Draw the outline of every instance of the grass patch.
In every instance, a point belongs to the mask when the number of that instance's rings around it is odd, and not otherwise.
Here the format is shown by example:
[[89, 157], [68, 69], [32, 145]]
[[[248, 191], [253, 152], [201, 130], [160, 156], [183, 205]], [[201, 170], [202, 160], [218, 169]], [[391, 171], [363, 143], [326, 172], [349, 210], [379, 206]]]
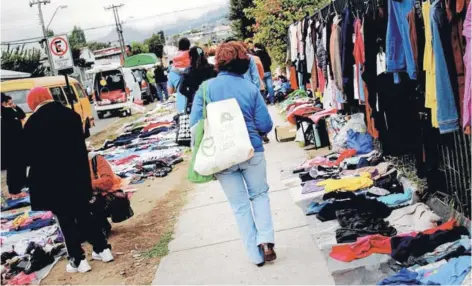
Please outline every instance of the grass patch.
[[154, 257], [160, 258], [166, 256], [169, 252], [168, 245], [172, 239], [172, 236], [173, 232], [171, 231], [166, 231], [162, 236], [157, 244], [148, 251], [143, 254], [144, 257], [149, 258], [156, 258]]

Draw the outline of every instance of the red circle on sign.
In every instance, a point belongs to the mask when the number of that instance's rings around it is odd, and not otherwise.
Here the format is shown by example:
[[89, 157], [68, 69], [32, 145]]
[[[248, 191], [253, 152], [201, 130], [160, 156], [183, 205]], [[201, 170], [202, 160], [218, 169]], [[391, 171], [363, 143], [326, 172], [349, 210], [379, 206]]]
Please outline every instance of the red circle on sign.
[[[51, 42], [49, 47], [51, 52], [55, 55], [57, 56], [61, 56], [65, 55], [68, 50], [68, 44], [66, 40], [64, 38], [60, 37], [55, 37]], [[58, 41], [62, 41], [65, 45], [65, 47], [59, 50], [59, 48], [55, 42], [57, 42]]]

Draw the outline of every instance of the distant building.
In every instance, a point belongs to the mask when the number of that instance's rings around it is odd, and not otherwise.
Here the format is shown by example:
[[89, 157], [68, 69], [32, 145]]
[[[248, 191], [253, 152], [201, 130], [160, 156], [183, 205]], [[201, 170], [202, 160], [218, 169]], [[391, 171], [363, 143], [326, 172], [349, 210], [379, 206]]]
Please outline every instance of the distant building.
[[13, 71], [9, 70], [5, 70], [1, 69], [0, 72], [0, 79], [1, 81], [8, 80], [19, 79], [23, 78], [27, 78], [31, 76], [31, 74], [29, 73]]
[[122, 63], [122, 57], [121, 48], [119, 47], [109, 47], [111, 48], [107, 48], [94, 51], [93, 54], [95, 58], [95, 65], [100, 65], [112, 63], [116, 63], [118, 64]]

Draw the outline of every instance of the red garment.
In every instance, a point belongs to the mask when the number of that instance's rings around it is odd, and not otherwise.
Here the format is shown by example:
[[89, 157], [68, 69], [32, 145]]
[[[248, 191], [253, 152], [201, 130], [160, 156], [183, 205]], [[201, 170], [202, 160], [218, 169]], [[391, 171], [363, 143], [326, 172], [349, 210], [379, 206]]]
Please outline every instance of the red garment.
[[364, 258], [374, 253], [387, 254], [391, 254], [391, 238], [380, 235], [374, 235], [358, 238], [356, 242], [349, 244], [337, 245], [333, 246], [330, 255], [334, 259], [346, 262], [350, 262], [356, 259]]
[[296, 115], [300, 116], [306, 113], [310, 113], [320, 111], [321, 109], [317, 107], [314, 107], [313, 104], [307, 104], [306, 106], [304, 105], [298, 106], [291, 111], [287, 116], [287, 121], [294, 125], [296, 124], [296, 120], [295, 117]]
[[323, 72], [321, 68], [317, 67], [318, 79], [319, 86], [318, 87], [319, 90], [323, 95], [324, 91], [326, 85], [326, 81]]
[[[350, 244], [338, 245], [333, 246], [330, 255], [333, 258], [341, 261], [350, 262], [356, 259], [364, 258], [368, 256], [373, 253], [387, 254], [391, 254], [391, 238], [380, 235], [373, 235], [369, 236], [358, 238], [356, 242]], [[451, 219], [451, 220], [439, 226], [421, 232], [423, 234], [430, 234], [434, 233], [439, 230], [451, 230], [456, 224], [456, 219]], [[413, 233], [398, 235], [401, 236], [416, 236], [419, 232], [413, 232]]]
[[27, 275], [23, 272], [21, 272], [14, 277], [12, 279], [8, 280], [7, 284], [12, 285], [26, 285], [30, 284], [36, 279], [36, 275], [34, 272], [28, 275]]
[[130, 155], [130, 156], [114, 161], [113, 162], [114, 165], [118, 165], [125, 164], [129, 162], [135, 158], [137, 158], [140, 156], [136, 155]]
[[320, 121], [319, 120], [332, 114], [336, 114], [337, 113], [337, 109], [330, 109], [326, 110], [323, 110], [316, 113], [310, 116], [309, 118], [316, 124]]
[[190, 66], [190, 58], [189, 51], [178, 51], [176, 56], [173, 59], [173, 66], [176, 68], [186, 68]]
[[163, 122], [151, 123], [146, 126], [142, 129], [142, 132], [147, 132], [155, 128], [159, 127], [163, 125], [171, 125], [172, 123], [173, 122], [168, 122], [167, 121]]
[[291, 66], [290, 69], [290, 79], [291, 89], [295, 90], [298, 89], [297, 78], [297, 74], [296, 70], [294, 66]]

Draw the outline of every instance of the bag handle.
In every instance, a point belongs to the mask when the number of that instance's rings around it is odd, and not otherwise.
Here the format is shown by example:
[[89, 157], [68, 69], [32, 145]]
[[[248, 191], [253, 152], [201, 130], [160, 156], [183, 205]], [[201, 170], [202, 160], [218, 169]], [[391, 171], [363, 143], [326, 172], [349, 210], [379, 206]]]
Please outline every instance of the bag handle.
[[207, 82], [205, 82], [207, 81], [203, 82], [202, 86], [203, 92], [203, 119], [206, 119], [207, 118], [206, 113], [206, 105], [207, 89]]
[[95, 178], [95, 179], [99, 179], [98, 171], [98, 167], [97, 156], [99, 155], [95, 155], [94, 157], [93, 155], [92, 162], [92, 168]]

